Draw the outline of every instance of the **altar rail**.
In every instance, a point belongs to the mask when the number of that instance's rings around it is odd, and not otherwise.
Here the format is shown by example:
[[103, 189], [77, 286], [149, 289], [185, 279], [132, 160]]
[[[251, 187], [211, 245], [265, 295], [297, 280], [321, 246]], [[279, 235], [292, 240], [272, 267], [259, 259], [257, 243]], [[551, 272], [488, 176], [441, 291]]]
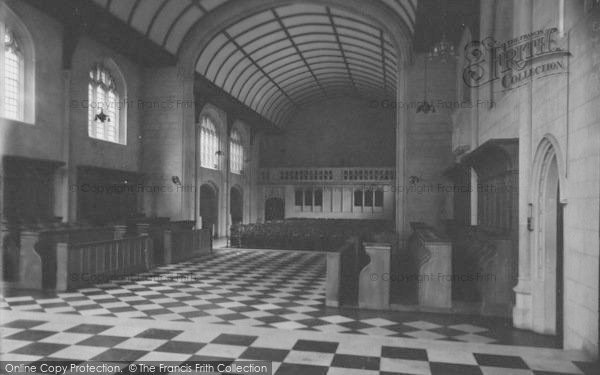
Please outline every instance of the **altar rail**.
[[138, 237], [79, 244], [58, 243], [56, 249], [57, 270], [56, 275], [56, 291], [63, 291], [104, 282], [113, 278], [131, 275], [148, 270], [150, 266], [150, 238], [146, 235]]
[[194, 230], [166, 230], [164, 233], [164, 238], [163, 242], [164, 246], [164, 256], [163, 260], [165, 264], [183, 261], [189, 259], [200, 252], [201, 253], [209, 253], [212, 248], [212, 237], [209, 229], [196, 229]]
[[[202, 253], [210, 253], [212, 249], [212, 243], [210, 234], [208, 230], [194, 230], [194, 221], [184, 221], [172, 222], [167, 219], [151, 219], [130, 223], [126, 225], [117, 225], [110, 227], [88, 227], [66, 224], [46, 226], [32, 226], [9, 231], [7, 226], [3, 224], [3, 260], [14, 269], [9, 281], [14, 281], [16, 287], [21, 289], [50, 290], [58, 288], [56, 284], [58, 278], [57, 269], [64, 266], [57, 257], [57, 244], [65, 244], [69, 248], [82, 244], [101, 243], [146, 235], [148, 239], [146, 261], [149, 267], [158, 264], [169, 263], [191, 258]], [[166, 244], [166, 236], [170, 242]]]

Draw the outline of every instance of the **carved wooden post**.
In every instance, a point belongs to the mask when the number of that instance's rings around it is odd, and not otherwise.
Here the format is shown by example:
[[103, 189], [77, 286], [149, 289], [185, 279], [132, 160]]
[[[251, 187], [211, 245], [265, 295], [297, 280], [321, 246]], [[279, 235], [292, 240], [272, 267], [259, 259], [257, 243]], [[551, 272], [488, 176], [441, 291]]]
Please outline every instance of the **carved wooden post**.
[[172, 263], [173, 256], [172, 251], [173, 253], [172, 242], [172, 231], [169, 229], [164, 231], [164, 239], [163, 243], [164, 249], [164, 256], [163, 260], [164, 264], [168, 264]]
[[419, 305], [433, 308], [448, 309], [452, 307], [452, 272], [451, 255], [452, 251], [450, 242], [439, 237], [429, 230], [428, 235], [420, 238], [419, 254], [418, 255], [420, 267], [419, 268], [419, 277], [423, 279], [419, 284], [418, 295]]
[[39, 240], [39, 232], [30, 230], [26, 230], [21, 233], [21, 243], [19, 261], [18, 287], [26, 289], [35, 289], [40, 290], [43, 288], [42, 281], [42, 261], [40, 255], [36, 252], [35, 247]]
[[389, 309], [390, 285], [390, 267], [391, 245], [387, 243], [364, 243], [365, 251], [372, 261], [360, 271], [359, 282], [359, 291], [358, 302], [360, 308], [375, 309]]
[[139, 235], [148, 236], [147, 240], [143, 250], [144, 254], [144, 260], [146, 269], [150, 269], [153, 264], [152, 254], [153, 256], [153, 245], [154, 247], [153, 239], [149, 236], [149, 232], [150, 224], [148, 223], [137, 223], [136, 226], [137, 234]]
[[339, 298], [340, 298], [339, 294], [341, 273], [341, 253], [337, 251], [335, 252], [327, 252], [326, 265], [326, 306], [335, 307], [339, 307], [340, 303]]
[[56, 278], [56, 291], [60, 292], [68, 290], [69, 275], [68, 270], [68, 244], [64, 243], [58, 243], [56, 249], [56, 259], [57, 263]]

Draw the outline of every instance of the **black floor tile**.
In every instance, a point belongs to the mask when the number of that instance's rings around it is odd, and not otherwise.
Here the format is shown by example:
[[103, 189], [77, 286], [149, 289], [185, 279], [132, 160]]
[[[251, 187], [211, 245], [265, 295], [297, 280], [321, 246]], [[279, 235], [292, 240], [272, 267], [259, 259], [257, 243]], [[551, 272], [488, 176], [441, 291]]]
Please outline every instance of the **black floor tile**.
[[71, 328], [65, 331], [67, 332], [76, 333], [99, 334], [100, 333], [112, 327], [110, 326], [105, 325], [87, 324], [81, 324], [79, 325]]
[[8, 323], [2, 325], [2, 327], [12, 328], [23, 329], [28, 329], [46, 323], [45, 321], [31, 320], [15, 320]]
[[487, 366], [508, 368], [519, 369], [526, 369], [530, 368], [526, 364], [521, 357], [500, 355], [484, 354], [474, 353], [474, 357], [476, 358], [477, 362], [480, 366]]
[[57, 333], [52, 331], [32, 330], [30, 329], [13, 334], [4, 338], [5, 339], [15, 340], [32, 341], [39, 341], [45, 338]]
[[40, 356], [48, 356], [52, 354], [69, 346], [69, 345], [60, 344], [52, 343], [47, 343], [35, 342], [20, 348], [11, 352], [11, 353], [18, 354]]
[[140, 358], [148, 352], [144, 351], [124, 349], [112, 348], [98, 355], [91, 359], [91, 361], [106, 362], [110, 362], [112, 361], [119, 362], [123, 361], [128, 362], [134, 361]]
[[233, 345], [242, 346], [249, 346], [256, 340], [257, 336], [240, 335], [228, 334], [221, 334], [210, 343], [217, 344]]
[[144, 331], [135, 336], [139, 338], [160, 339], [169, 340], [177, 336], [184, 331], [178, 330], [173, 330], [153, 329], [153, 328]]
[[127, 337], [114, 336], [102, 335], [95, 335], [84, 340], [76, 344], [78, 345], [89, 346], [94, 346], [111, 348], [128, 339]]
[[410, 360], [428, 361], [427, 351], [424, 349], [416, 349], [412, 348], [396, 347], [382, 346], [382, 351], [381, 356], [387, 358], [392, 358]]
[[380, 359], [378, 357], [360, 356], [341, 354], [335, 354], [331, 366], [334, 367], [338, 367], [358, 369], [373, 370], [379, 370]]
[[292, 349], [302, 351], [307, 351], [329, 353], [335, 353], [338, 346], [337, 342], [322, 341], [306, 340], [298, 340]]
[[275, 375], [326, 375], [328, 371], [328, 367], [320, 366], [306, 365], [296, 364], [282, 363], [275, 373]]
[[240, 359], [262, 360], [267, 361], [282, 362], [289, 352], [288, 350], [274, 349], [269, 348], [249, 347], [240, 357]]
[[457, 364], [453, 364], [436, 362], [430, 362], [431, 375], [483, 375], [481, 369], [477, 366]]
[[155, 351], [162, 352], [178, 353], [189, 354], [193, 354], [206, 345], [202, 343], [179, 341], [170, 341], [155, 349]]

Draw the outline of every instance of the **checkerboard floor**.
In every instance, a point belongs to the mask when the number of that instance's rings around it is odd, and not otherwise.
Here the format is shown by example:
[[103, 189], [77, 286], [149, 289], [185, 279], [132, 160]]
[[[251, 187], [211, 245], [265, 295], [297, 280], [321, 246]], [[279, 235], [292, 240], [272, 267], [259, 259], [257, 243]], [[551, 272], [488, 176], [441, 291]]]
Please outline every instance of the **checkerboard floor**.
[[46, 295], [6, 292], [0, 299], [0, 310], [56, 313], [91, 316], [147, 319], [231, 325], [243, 327], [265, 327], [290, 330], [441, 340], [487, 344], [492, 343], [552, 347], [558, 346], [553, 339], [533, 333], [512, 329], [508, 321], [471, 316], [406, 312], [377, 312], [325, 307], [325, 255], [321, 253], [265, 250], [218, 249], [212, 254], [184, 262], [156, 268], [150, 272], [71, 292]]
[[346, 375], [405, 374], [462, 375], [478, 374], [490, 375], [599, 374], [600, 367], [587, 361], [583, 354], [555, 349], [413, 339], [347, 334], [284, 330], [256, 327], [240, 327], [229, 325], [189, 322], [163, 321], [158, 327], [155, 320], [127, 319], [111, 317], [74, 315], [65, 320], [65, 315], [34, 312], [4, 311], [0, 317], [0, 360], [30, 364], [41, 361], [73, 361], [79, 364], [117, 361], [126, 370], [128, 362], [167, 361], [180, 364], [189, 361], [206, 361], [259, 360], [271, 362], [276, 375], [342, 374]]

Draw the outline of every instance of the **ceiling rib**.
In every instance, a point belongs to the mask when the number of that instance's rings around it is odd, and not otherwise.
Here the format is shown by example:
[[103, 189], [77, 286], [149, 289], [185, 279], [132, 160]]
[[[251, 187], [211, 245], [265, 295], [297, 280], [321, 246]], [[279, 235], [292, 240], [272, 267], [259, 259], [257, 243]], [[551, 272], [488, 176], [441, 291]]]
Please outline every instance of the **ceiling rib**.
[[159, 15], [170, 0], [164, 0], [158, 8], [153, 15], [151, 20], [146, 31], [145, 36], [149, 37], [151, 31], [158, 16]]
[[163, 38], [163, 40], [161, 44], [162, 47], [166, 47], [166, 43], [175, 26], [177, 25], [179, 20], [194, 6], [195, 6], [194, 2], [190, 2], [187, 6], [182, 9], [176, 17], [175, 19], [170, 25], [168, 29]]
[[344, 61], [349, 78], [352, 84], [355, 88], [356, 90], [356, 84], [354, 81], [351, 70], [346, 57], [342, 43], [341, 43], [339, 34], [329, 7], [326, 7], [327, 14], [329, 19], [337, 42]]
[[312, 70], [310, 66], [304, 57], [293, 38], [290, 34], [289, 31], [282, 21], [275, 9], [271, 9], [272, 12], [277, 21], [289, 40], [295, 50], [297, 51], [298, 55], [305, 65], [319, 87], [325, 94], [327, 94], [326, 90], [322, 87], [319, 81]]
[[241, 47], [227, 32], [228, 31], [223, 31], [223, 33], [235, 47], [239, 49], [246, 57], [265, 77], [272, 82], [272, 84], [279, 88], [283, 95], [285, 95], [290, 101], [292, 103], [295, 105], [294, 101], [277, 83], [265, 72], [261, 66], [257, 64], [253, 58], [244, 51]]

